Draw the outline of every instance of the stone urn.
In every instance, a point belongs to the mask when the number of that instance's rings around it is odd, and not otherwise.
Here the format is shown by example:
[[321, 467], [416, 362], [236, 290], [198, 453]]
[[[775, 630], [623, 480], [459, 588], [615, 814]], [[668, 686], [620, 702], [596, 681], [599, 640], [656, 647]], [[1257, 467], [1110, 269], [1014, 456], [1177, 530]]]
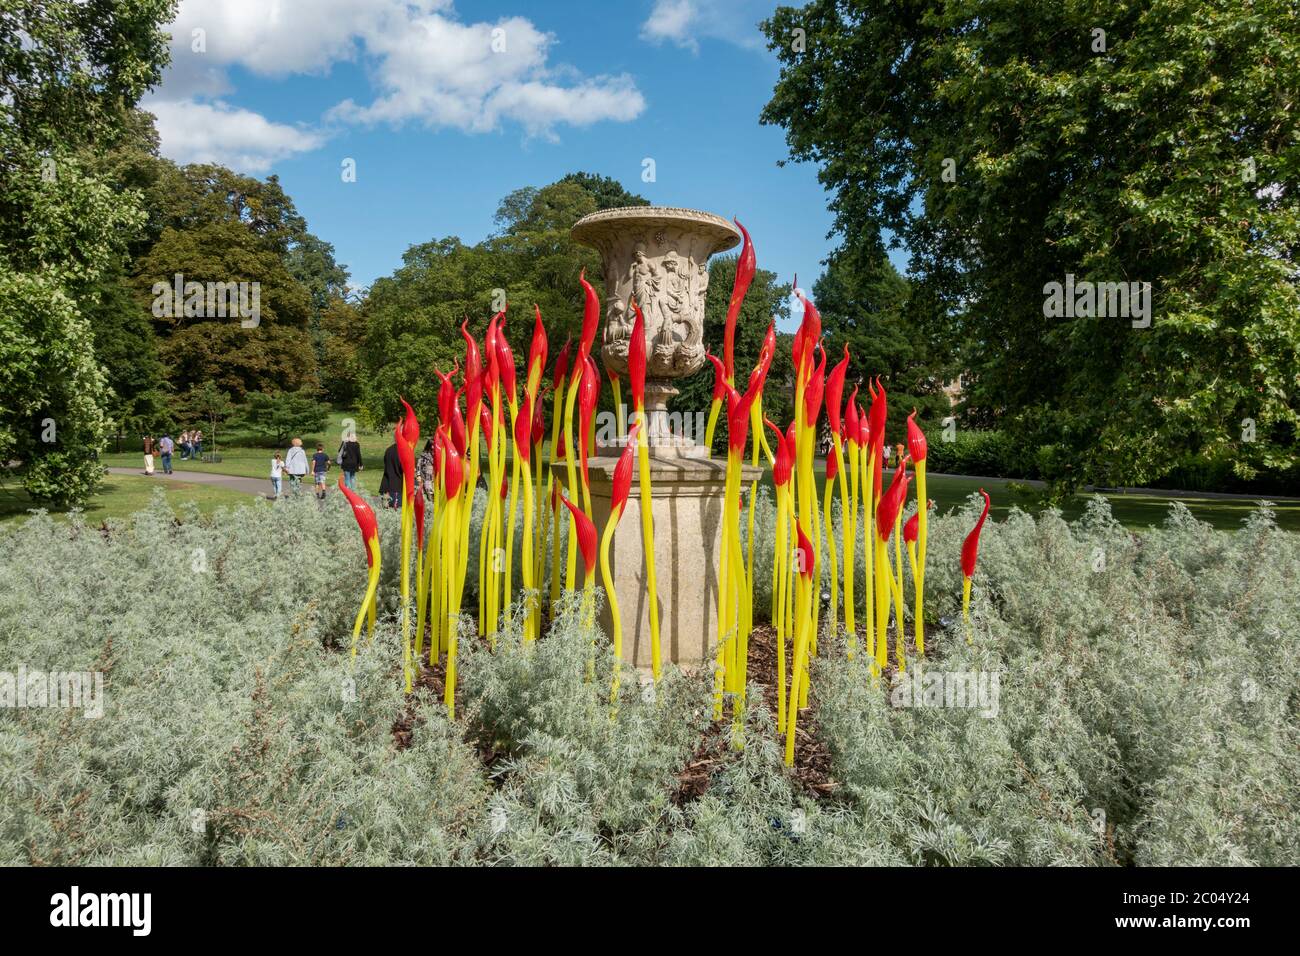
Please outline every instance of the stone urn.
[[703, 339], [704, 306], [709, 276], [708, 259], [714, 254], [734, 247], [740, 240], [739, 232], [725, 219], [706, 212], [674, 207], [637, 206], [603, 210], [580, 219], [571, 230], [573, 240], [596, 249], [603, 260], [605, 316], [600, 355], [606, 369], [627, 381], [628, 346], [634, 326], [633, 296], [644, 315], [647, 363], [645, 396], [648, 442], [654, 457], [675, 457], [707, 454], [689, 428], [673, 431], [665, 403], [678, 392], [673, 381], [697, 372], [706, 360]]

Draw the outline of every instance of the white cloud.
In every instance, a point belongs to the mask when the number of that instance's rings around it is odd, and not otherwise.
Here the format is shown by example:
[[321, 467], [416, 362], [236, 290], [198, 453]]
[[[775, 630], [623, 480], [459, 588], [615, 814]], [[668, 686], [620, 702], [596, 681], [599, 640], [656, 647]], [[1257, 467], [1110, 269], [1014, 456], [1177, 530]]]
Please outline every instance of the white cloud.
[[772, 4], [763, 0], [656, 0], [640, 31], [642, 39], [655, 44], [669, 42], [698, 54], [700, 38], [716, 39], [749, 49], [762, 50], [766, 43], [758, 29], [758, 23], [771, 13]]
[[325, 138], [319, 133], [269, 121], [258, 113], [234, 107], [219, 101], [210, 104], [187, 101], [150, 100], [141, 105], [156, 115], [162, 153], [180, 163], [218, 163], [246, 173], [261, 173], [269, 169], [274, 162], [300, 152], [312, 151], [322, 145]]
[[[323, 72], [335, 61], [355, 59], [368, 37], [400, 33], [414, 17], [426, 16], [440, 10], [451, 10], [451, 0], [256, 0], [183, 0], [172, 28], [172, 50], [174, 62], [181, 56], [203, 56], [224, 64], [237, 63], [258, 74], [269, 76]], [[202, 30], [207, 52], [196, 54], [192, 52], [194, 30]]]
[[[372, 88], [344, 100], [325, 113], [324, 122], [400, 125], [409, 122], [476, 133], [499, 129], [504, 123], [518, 123], [528, 134], [554, 138], [556, 126], [632, 120], [645, 109], [645, 100], [630, 75], [586, 77], [569, 68], [547, 64], [554, 37], [521, 16], [468, 24], [459, 20], [448, 0], [185, 0], [172, 27], [172, 62], [149, 106], [171, 129], [163, 138], [163, 150], [174, 159], [196, 156], [241, 156], [246, 168], [265, 168], [280, 157], [321, 145], [324, 134], [273, 123], [250, 110], [238, 110], [215, 98], [232, 95], [228, 69], [237, 66], [259, 76], [277, 78], [293, 74], [324, 75], [338, 62], [355, 61], [364, 64]], [[218, 143], [218, 131], [229, 139]]]
[[658, 43], [666, 40], [693, 51], [698, 50], [698, 43], [692, 31], [693, 26], [699, 24], [700, 12], [694, 0], [656, 0], [653, 9], [641, 29], [641, 35], [643, 39]]
[[477, 133], [498, 128], [503, 120], [517, 121], [532, 134], [550, 134], [557, 124], [581, 126], [604, 120], [631, 120], [642, 112], [646, 103], [629, 76], [583, 78], [567, 83], [559, 82], [559, 71], [545, 67], [553, 37], [540, 31], [528, 20], [516, 17], [491, 23], [461, 24], [439, 14], [413, 19], [405, 32], [375, 36], [366, 42], [368, 51], [380, 57], [374, 82], [384, 93], [367, 107], [346, 99], [331, 112], [332, 118], [363, 123], [419, 121], [431, 127], [446, 126]]

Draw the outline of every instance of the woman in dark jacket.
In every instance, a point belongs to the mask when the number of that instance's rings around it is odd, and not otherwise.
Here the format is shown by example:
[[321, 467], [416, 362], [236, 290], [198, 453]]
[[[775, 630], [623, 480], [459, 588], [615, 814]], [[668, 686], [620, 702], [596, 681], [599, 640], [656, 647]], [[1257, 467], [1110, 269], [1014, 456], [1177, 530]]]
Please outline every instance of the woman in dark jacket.
[[361, 447], [355, 437], [351, 436], [342, 441], [338, 454], [338, 463], [343, 473], [344, 483], [350, 490], [356, 491], [356, 474], [361, 468]]
[[383, 461], [384, 471], [379, 490], [381, 495], [387, 495], [389, 508], [400, 508], [401, 499], [404, 482], [404, 478], [397, 444], [393, 443], [386, 449]]

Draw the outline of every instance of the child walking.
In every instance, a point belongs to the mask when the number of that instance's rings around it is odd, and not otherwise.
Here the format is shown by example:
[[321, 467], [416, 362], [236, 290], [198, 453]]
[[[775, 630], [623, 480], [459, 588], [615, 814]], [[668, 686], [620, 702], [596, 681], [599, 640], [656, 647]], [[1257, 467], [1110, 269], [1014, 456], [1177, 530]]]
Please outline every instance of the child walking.
[[325, 453], [323, 443], [317, 442], [316, 451], [312, 459], [315, 494], [318, 499], [324, 500], [326, 496], [326, 475], [330, 462], [329, 456]]
[[280, 455], [277, 451], [273, 457], [271, 464], [271, 474], [270, 476], [273, 489], [273, 498], [278, 499], [281, 495], [282, 477], [284, 469], [284, 463]]

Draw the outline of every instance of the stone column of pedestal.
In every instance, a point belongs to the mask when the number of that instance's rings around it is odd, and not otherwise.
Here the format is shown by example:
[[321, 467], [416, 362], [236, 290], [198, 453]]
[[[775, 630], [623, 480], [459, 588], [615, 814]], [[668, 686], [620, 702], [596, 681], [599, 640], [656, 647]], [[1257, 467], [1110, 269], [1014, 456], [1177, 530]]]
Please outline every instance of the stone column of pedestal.
[[[692, 670], [711, 661], [717, 638], [718, 560], [724, 489], [725, 462], [689, 457], [666, 459], [651, 457], [651, 494], [661, 642], [661, 659]], [[623, 656], [631, 665], [648, 669], [651, 665], [649, 606], [640, 514], [640, 487], [634, 473], [630, 498], [611, 544], [610, 561], [623, 627]], [[593, 513], [598, 534], [602, 534], [609, 514], [611, 482], [616, 457], [589, 458]], [[613, 633], [607, 603], [599, 621], [607, 637]], [[744, 466], [745, 487], [758, 476], [760, 469]], [[565, 475], [562, 462], [556, 469], [557, 479]]]

